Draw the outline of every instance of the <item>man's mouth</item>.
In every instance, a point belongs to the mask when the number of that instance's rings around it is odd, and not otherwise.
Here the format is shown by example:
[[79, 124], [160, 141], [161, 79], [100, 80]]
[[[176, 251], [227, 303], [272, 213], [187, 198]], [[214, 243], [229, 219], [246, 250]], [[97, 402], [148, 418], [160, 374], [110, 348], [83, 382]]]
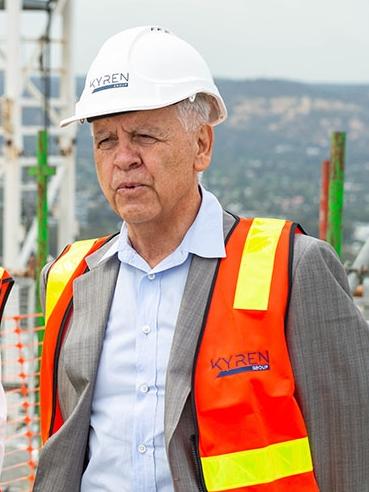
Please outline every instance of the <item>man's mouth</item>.
[[134, 191], [143, 188], [145, 185], [138, 183], [122, 183], [117, 187], [116, 191], [122, 192], [127, 191]]

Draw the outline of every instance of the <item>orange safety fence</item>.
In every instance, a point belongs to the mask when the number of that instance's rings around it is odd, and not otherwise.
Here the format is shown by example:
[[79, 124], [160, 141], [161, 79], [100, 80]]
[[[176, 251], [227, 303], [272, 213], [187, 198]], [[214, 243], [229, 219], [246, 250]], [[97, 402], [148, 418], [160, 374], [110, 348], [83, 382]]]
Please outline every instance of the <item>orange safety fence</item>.
[[39, 348], [41, 344], [38, 337], [39, 332], [43, 330], [43, 326], [34, 326], [41, 314], [30, 314], [8, 317], [4, 317], [1, 332], [2, 382], [5, 392], [7, 404], [7, 416], [4, 463], [0, 479], [0, 492], [31, 491], [33, 486], [41, 441], [40, 436], [39, 407]]

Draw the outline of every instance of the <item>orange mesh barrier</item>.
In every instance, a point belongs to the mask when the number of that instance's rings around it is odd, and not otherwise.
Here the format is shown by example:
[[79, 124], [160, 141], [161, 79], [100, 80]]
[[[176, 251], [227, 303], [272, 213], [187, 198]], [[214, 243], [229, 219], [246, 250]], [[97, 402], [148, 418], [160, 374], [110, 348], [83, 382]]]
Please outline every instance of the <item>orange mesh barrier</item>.
[[7, 404], [7, 417], [4, 461], [0, 481], [0, 491], [31, 491], [33, 486], [41, 441], [40, 436], [39, 407], [39, 349], [40, 343], [37, 335], [44, 327], [32, 327], [41, 315], [37, 314], [4, 317], [4, 324], [1, 333], [2, 371], [2, 382], [5, 392]]

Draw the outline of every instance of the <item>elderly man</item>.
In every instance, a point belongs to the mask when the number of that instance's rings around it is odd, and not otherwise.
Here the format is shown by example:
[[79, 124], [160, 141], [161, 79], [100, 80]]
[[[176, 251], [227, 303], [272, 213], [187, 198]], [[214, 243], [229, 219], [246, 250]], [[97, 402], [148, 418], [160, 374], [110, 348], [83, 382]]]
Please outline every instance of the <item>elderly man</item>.
[[297, 225], [278, 219], [241, 219], [223, 210], [215, 197], [199, 185], [198, 175], [210, 166], [213, 143], [213, 126], [225, 120], [227, 111], [203, 59], [193, 48], [166, 30], [149, 26], [126, 30], [107, 40], [91, 66], [75, 115], [61, 125], [84, 119], [91, 122], [98, 179], [108, 203], [124, 222], [119, 235], [71, 244], [43, 274], [46, 290], [46, 329], [42, 367], [41, 409], [43, 445], [34, 490], [43, 492], [152, 491], [170, 492], [221, 491], [280, 492], [284, 491], [367, 492], [369, 488], [369, 328], [352, 302], [343, 269], [329, 245], [304, 235]]

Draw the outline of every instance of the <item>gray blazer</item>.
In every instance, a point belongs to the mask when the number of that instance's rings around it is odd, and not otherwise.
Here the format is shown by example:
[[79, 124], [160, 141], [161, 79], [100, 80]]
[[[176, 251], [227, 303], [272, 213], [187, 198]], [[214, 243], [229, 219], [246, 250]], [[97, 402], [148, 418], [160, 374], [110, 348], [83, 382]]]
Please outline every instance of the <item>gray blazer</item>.
[[[344, 271], [335, 254], [326, 243], [310, 237], [297, 235], [294, 248], [293, 279], [286, 336], [296, 383], [296, 396], [303, 412], [308, 429], [316, 477], [322, 492], [369, 492], [369, 327], [352, 301]], [[59, 360], [58, 387], [62, 412], [65, 422], [61, 429], [48, 440], [41, 452], [34, 490], [38, 492], [78, 492], [85, 463], [88, 441], [90, 412], [95, 379], [106, 326], [119, 268], [119, 261], [116, 255], [99, 263], [100, 259], [109, 247], [110, 243], [87, 258], [90, 271], [74, 281], [74, 306], [73, 315]], [[175, 492], [199, 492], [191, 450], [190, 436], [194, 433], [190, 401], [191, 375], [194, 352], [217, 260], [193, 256], [180, 309], [167, 371], [165, 405], [165, 439]], [[226, 235], [233, 223], [233, 217], [224, 213], [224, 231]]]

